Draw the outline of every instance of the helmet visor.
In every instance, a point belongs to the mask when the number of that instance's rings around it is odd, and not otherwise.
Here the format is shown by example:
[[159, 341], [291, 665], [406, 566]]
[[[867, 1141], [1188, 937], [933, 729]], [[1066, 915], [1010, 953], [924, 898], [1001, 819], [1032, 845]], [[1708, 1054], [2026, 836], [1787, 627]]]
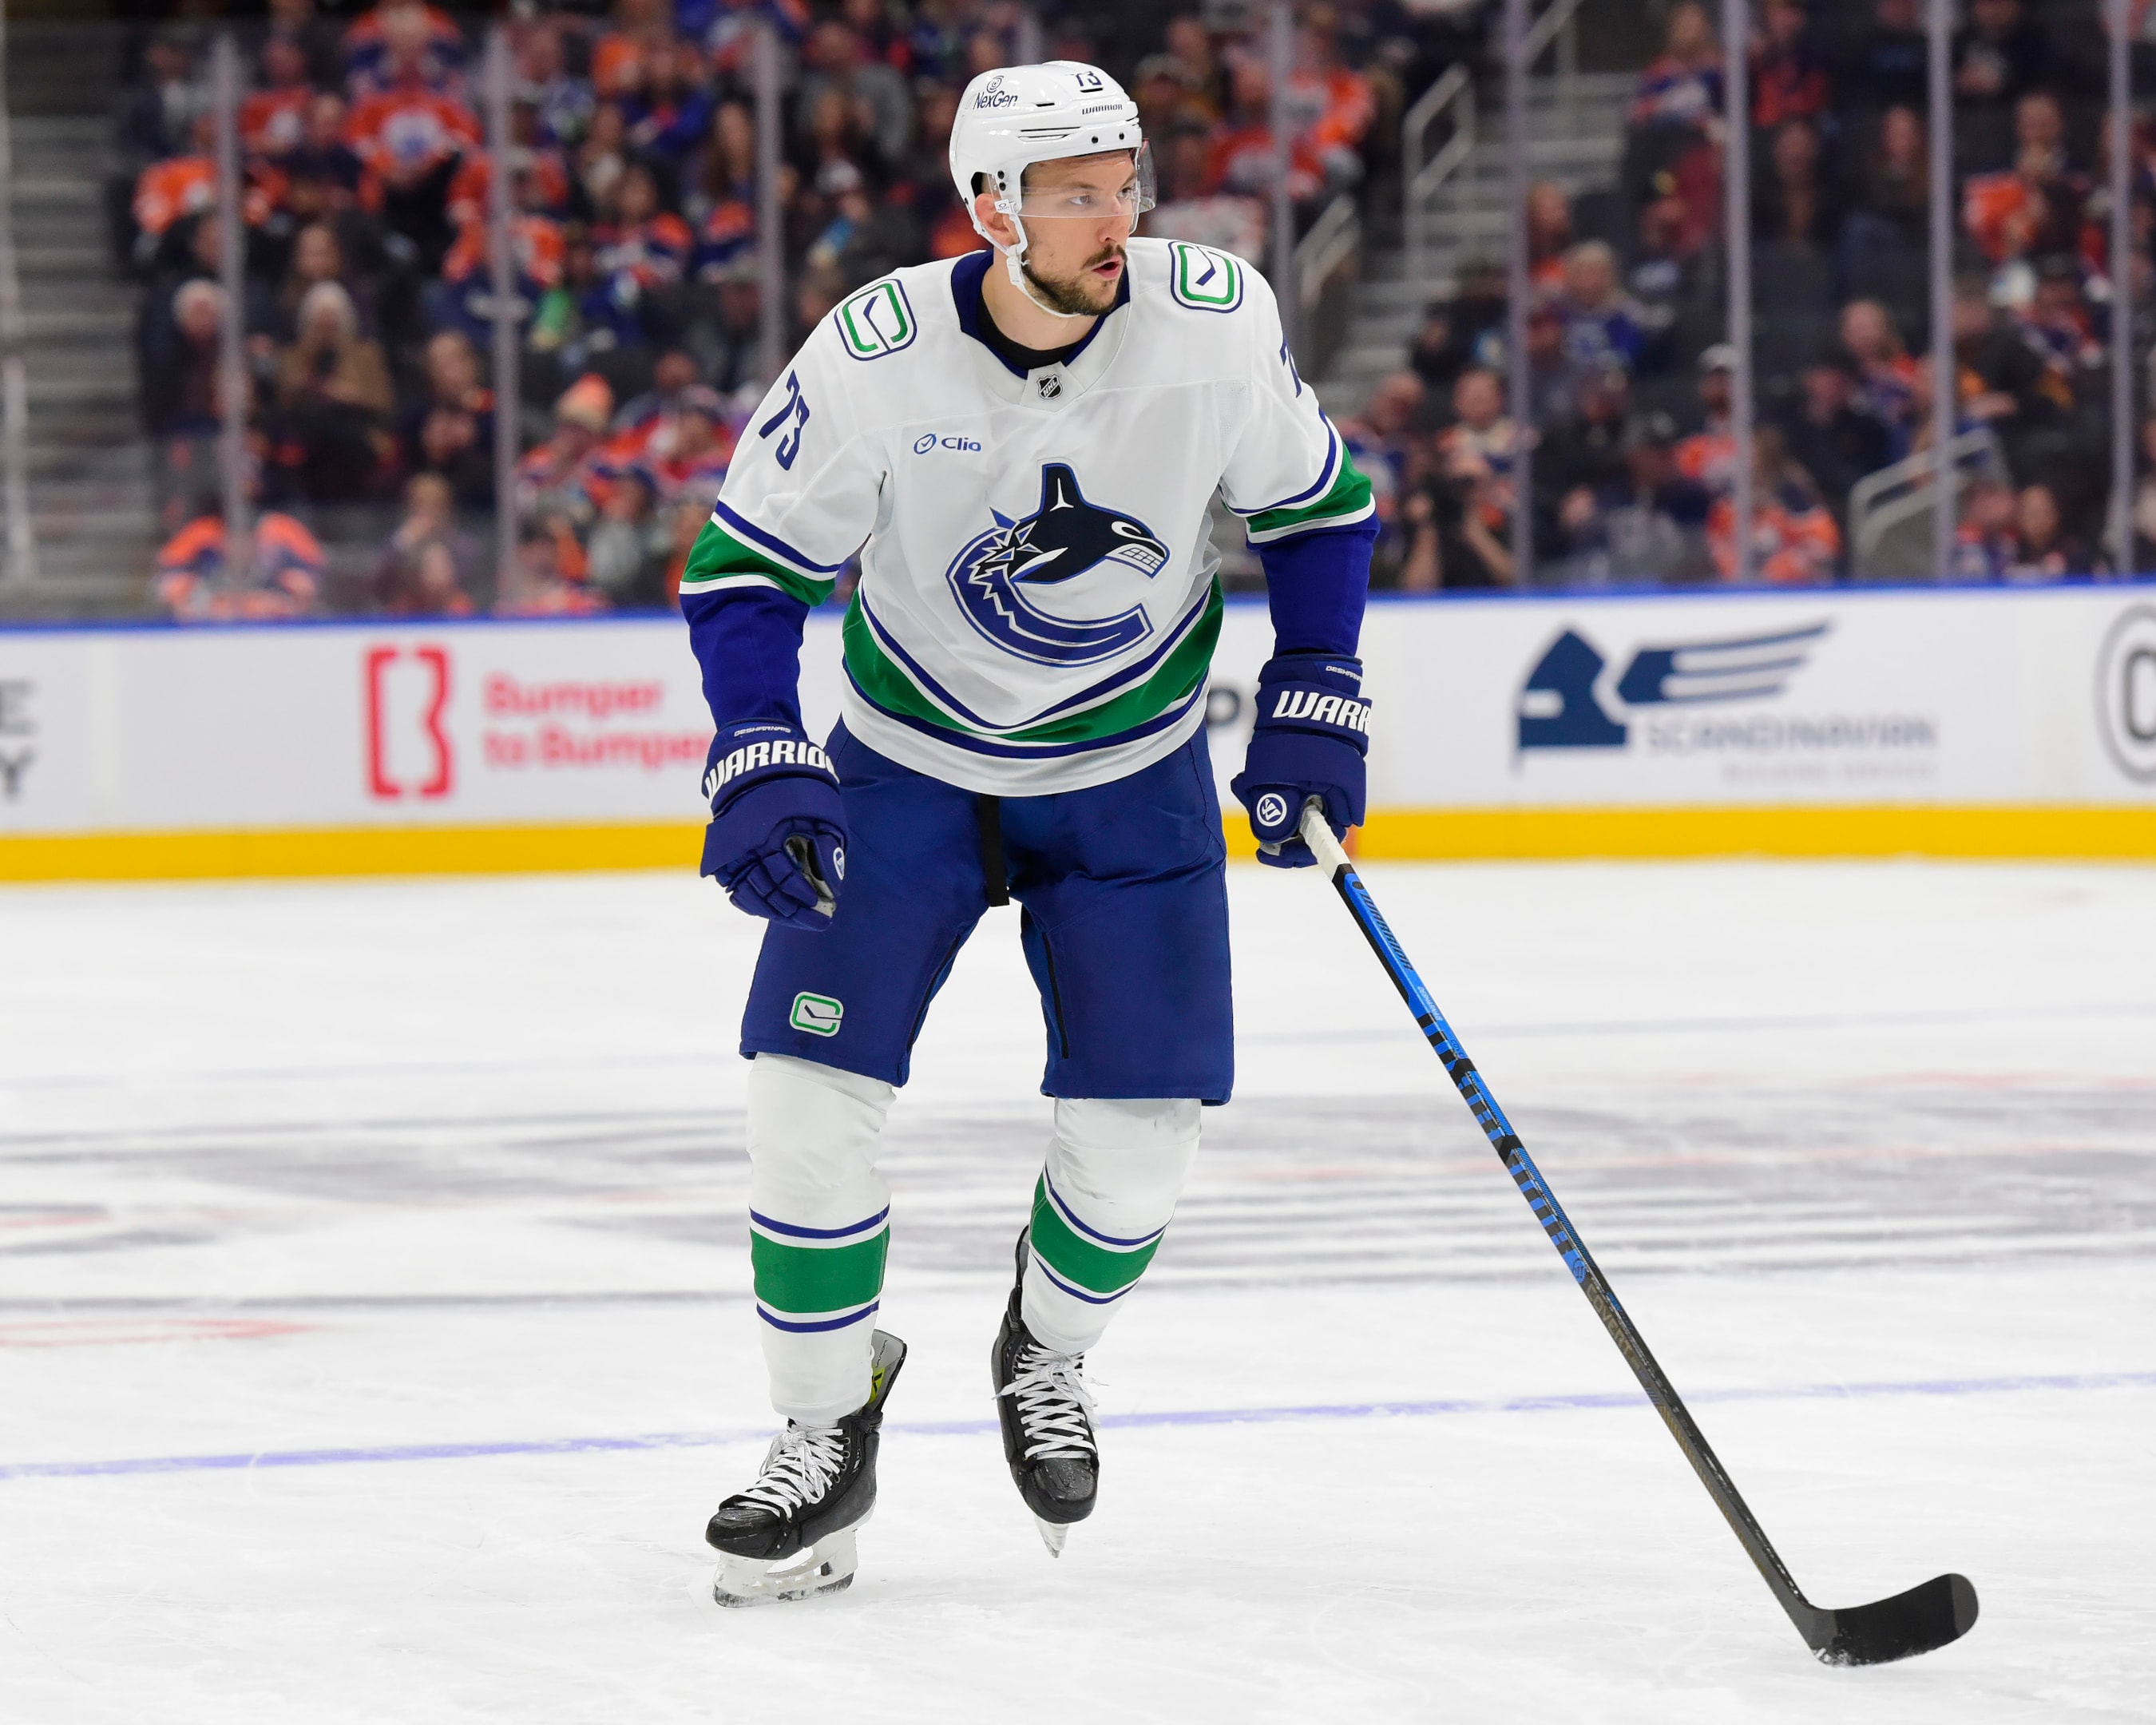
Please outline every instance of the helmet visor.
[[1024, 172], [1020, 198], [999, 201], [998, 208], [1026, 219], [1111, 220], [1118, 213], [1131, 223], [1155, 206], [1155, 183], [1150, 149], [1142, 144], [1136, 151], [1080, 158], [1065, 158], [1034, 165]]

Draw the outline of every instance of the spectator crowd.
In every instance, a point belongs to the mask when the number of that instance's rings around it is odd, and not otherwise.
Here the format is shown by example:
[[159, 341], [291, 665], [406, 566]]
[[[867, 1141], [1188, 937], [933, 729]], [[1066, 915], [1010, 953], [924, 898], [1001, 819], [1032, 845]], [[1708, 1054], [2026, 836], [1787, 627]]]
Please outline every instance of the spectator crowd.
[[[508, 244], [516, 281], [515, 391], [494, 374], [490, 154], [479, 89], [485, 18], [401, 0], [331, 18], [311, 0], [269, 0], [267, 23], [242, 34], [246, 490], [265, 524], [232, 570], [216, 516], [225, 305], [206, 38], [167, 24], [138, 43], [117, 125], [126, 167], [110, 202], [116, 257], [142, 284], [138, 364], [167, 532], [158, 590], [178, 614], [583, 612], [666, 603], [764, 382], [753, 58], [767, 29], [783, 59], [781, 218], [788, 350], [850, 291], [890, 270], [980, 245], [947, 173], [946, 143], [959, 90], [974, 73], [1034, 53], [1100, 61], [1124, 79], [1142, 111], [1161, 184], [1146, 230], [1264, 258], [1278, 162], [1299, 228], [1344, 192], [1373, 208], [1396, 195], [1400, 114], [1448, 64], [1493, 76], [1492, 7], [1481, 0], [1297, 0], [1288, 143], [1279, 151], [1260, 8], [1020, 8], [1015, 0], [593, 0], [511, 8]], [[1948, 439], [1968, 472], [1951, 567], [1970, 580], [2045, 579], [2148, 567], [2156, 557], [2156, 476], [2138, 481], [2129, 546], [2107, 539], [2111, 344], [2147, 375], [2156, 226], [2156, 127], [2134, 124], [2131, 255], [2110, 257], [2104, 36], [2094, 0], [1964, 0], [1953, 54], [1953, 403], [1932, 401], [1925, 44], [1917, 0], [1758, 0], [1748, 54], [1755, 400], [1753, 575], [1800, 584], [1898, 572], [1865, 524], [1901, 465]], [[1509, 401], [1504, 272], [1471, 259], [1428, 314], [1403, 367], [1342, 423], [1380, 497], [1379, 583], [1423, 589], [1512, 584], [1517, 512], [1529, 511], [1537, 582], [1716, 583], [1737, 575], [1722, 176], [1729, 127], [1722, 45], [1707, 8], [1676, 0], [1634, 88], [1612, 184], [1532, 188], [1527, 403]], [[514, 397], [514, 495], [496, 496], [496, 402]], [[2136, 0], [2137, 57], [2156, 56], [2156, 3]], [[514, 556], [498, 557], [494, 521], [512, 511]], [[1515, 467], [1530, 434], [1532, 484], [1516, 495]], [[2156, 420], [2136, 461], [2151, 475]]]
[[[2127, 342], [2138, 400], [2148, 401], [2156, 129], [2133, 120], [2130, 255], [2111, 256], [2105, 32], [2091, 1], [1965, 0], [1953, 40], [1953, 311], [1948, 330], [1930, 329], [1926, 41], [1915, 0], [1759, 0], [1748, 52], [1755, 424], [1753, 578], [1784, 584], [1928, 574], [1931, 542], [1894, 544], [1872, 502], [1897, 495], [1895, 467], [1948, 439], [1965, 477], [1949, 568], [1969, 581], [2050, 580], [2156, 567], [2156, 419], [2143, 420], [2130, 545], [2108, 540], [2112, 343]], [[1527, 205], [1532, 278], [1526, 413], [1507, 399], [1506, 280], [1502, 269], [1470, 263], [1450, 295], [1430, 306], [1402, 371], [1380, 383], [1348, 430], [1381, 492], [1380, 578], [1413, 589], [1511, 584], [1515, 511], [1528, 509], [1537, 582], [1717, 583], [1737, 574], [1722, 174], [1729, 128], [1722, 45], [1707, 8], [1681, 0], [1668, 9], [1661, 50], [1636, 78], [1614, 185], [1579, 190], [1537, 184]], [[1951, 343], [1957, 397], [1943, 413], [1931, 398], [1933, 339]], [[2156, 53], [2156, 8], [2136, 0], [2136, 65]], [[1523, 418], [1535, 437], [1527, 497], [1512, 485]]]
[[[667, 603], [763, 383], [753, 59], [759, 33], [774, 33], [783, 63], [782, 206], [788, 351], [854, 289], [893, 269], [981, 245], [947, 173], [947, 137], [963, 84], [1036, 42], [1042, 55], [1104, 61], [1132, 90], [1157, 151], [1162, 200], [1147, 228], [1263, 258], [1276, 161], [1265, 44], [1190, 13], [1022, 12], [1012, 0], [635, 0], [512, 8], [507, 20], [513, 75], [508, 162], [495, 162], [482, 117], [483, 13], [460, 19], [418, 0], [386, 0], [355, 17], [326, 17], [309, 0], [270, 0], [268, 23], [241, 39], [246, 489], [261, 522], [244, 554], [228, 558], [218, 499], [225, 304], [207, 38], [167, 24], [138, 44], [117, 126], [126, 169], [110, 200], [116, 258], [143, 285], [137, 356], [166, 531], [157, 591], [176, 614], [278, 616], [326, 608], [418, 614], [576, 612]], [[1290, 101], [1289, 194], [1302, 224], [1339, 193], [1363, 186], [1410, 87], [1454, 51], [1450, 17], [1317, 0], [1301, 8]], [[496, 495], [495, 414], [490, 200], [495, 172], [508, 176], [516, 317], [515, 495]], [[492, 519], [514, 510], [516, 555], [498, 568]]]

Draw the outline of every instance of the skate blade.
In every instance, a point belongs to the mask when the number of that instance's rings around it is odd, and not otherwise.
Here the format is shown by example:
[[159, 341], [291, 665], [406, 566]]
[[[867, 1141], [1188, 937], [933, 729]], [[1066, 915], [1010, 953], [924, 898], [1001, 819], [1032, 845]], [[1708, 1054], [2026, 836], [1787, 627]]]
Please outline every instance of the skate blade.
[[842, 1591], [852, 1584], [858, 1563], [855, 1529], [827, 1537], [806, 1553], [785, 1560], [761, 1560], [722, 1556], [713, 1584], [713, 1599], [721, 1606], [732, 1608], [803, 1599]]
[[1052, 1523], [1036, 1517], [1036, 1527], [1050, 1558], [1060, 1558], [1063, 1552], [1069, 1533], [1069, 1525]]

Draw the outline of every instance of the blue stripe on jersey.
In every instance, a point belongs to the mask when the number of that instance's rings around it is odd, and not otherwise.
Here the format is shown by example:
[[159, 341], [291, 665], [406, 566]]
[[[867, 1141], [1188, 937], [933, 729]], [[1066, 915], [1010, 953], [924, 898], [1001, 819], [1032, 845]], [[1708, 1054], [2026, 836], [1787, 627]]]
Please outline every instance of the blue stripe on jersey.
[[829, 565], [819, 564], [781, 539], [755, 526], [720, 499], [715, 502], [714, 514], [730, 527], [764, 547], [807, 569], [824, 576], [834, 577], [844, 569], [851, 555]]
[[1209, 585], [1155, 649], [1123, 670], [1016, 724], [999, 727], [976, 714], [941, 685], [876, 618], [864, 590], [856, 594], [861, 614], [886, 653], [899, 663], [926, 694], [978, 731], [993, 735], [1031, 727], [1075, 708], [1096, 704], [1150, 672], [1174, 648], [1204, 614], [1213, 591]]
[[1149, 721], [1126, 731], [1102, 737], [1057, 744], [1013, 744], [896, 712], [874, 700], [861, 686], [850, 667], [845, 667], [848, 682], [862, 702], [880, 715], [922, 735], [973, 752], [1001, 759], [1044, 760], [1105, 751], [1154, 735], [1180, 720], [1206, 692], [1203, 681], [1184, 699]]
[[1321, 413], [1328, 437], [1327, 456], [1318, 480], [1305, 490], [1280, 501], [1255, 508], [1246, 509], [1231, 506], [1233, 512], [1240, 516], [1252, 516], [1274, 510], [1293, 507], [1321, 495], [1329, 488], [1337, 471], [1342, 448], [1339, 437], [1330, 421]]

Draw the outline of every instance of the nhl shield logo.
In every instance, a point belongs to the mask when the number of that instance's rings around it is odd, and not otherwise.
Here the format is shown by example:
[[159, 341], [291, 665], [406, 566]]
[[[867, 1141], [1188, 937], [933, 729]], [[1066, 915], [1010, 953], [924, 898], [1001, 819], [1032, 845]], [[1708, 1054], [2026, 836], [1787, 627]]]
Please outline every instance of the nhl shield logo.
[[1070, 465], [1057, 463], [1042, 468], [1040, 501], [1035, 512], [1014, 521], [997, 514], [997, 526], [970, 541], [949, 567], [947, 580], [963, 612], [978, 632], [1005, 651], [1040, 665], [1078, 665], [1113, 657], [1152, 632], [1142, 603], [1104, 618], [1073, 619], [1055, 615], [1034, 602], [1030, 592], [1065, 583], [1106, 563], [1151, 579], [1166, 565], [1169, 553], [1164, 542], [1136, 518], [1087, 500]]

